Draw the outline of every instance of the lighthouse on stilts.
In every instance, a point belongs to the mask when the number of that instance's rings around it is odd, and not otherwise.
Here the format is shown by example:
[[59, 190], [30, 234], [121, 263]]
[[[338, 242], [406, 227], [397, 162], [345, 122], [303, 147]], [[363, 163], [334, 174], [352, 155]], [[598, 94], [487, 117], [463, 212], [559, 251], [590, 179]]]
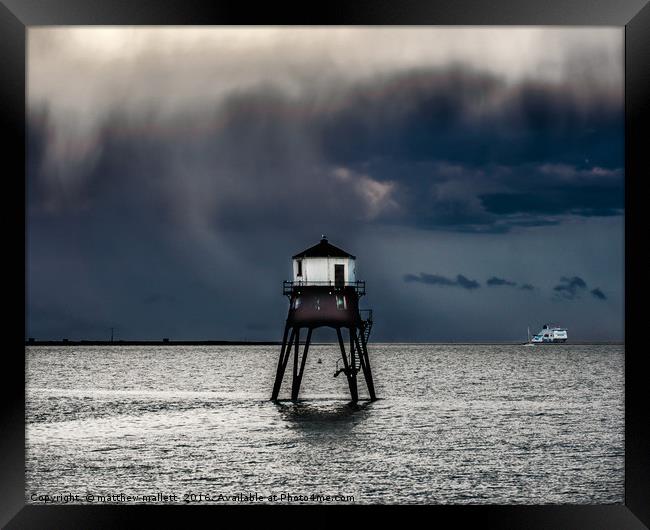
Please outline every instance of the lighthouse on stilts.
[[[372, 325], [372, 310], [359, 310], [359, 298], [365, 294], [365, 282], [356, 280], [355, 257], [329, 243], [324, 235], [318, 244], [293, 256], [293, 281], [284, 281], [283, 292], [289, 299], [289, 307], [271, 400], [277, 400], [285, 371], [293, 349], [293, 370], [291, 400], [297, 401], [313, 330], [325, 326], [335, 328], [344, 366], [334, 374], [344, 373], [347, 377], [352, 401], [358, 401], [357, 376], [359, 370], [363, 372], [371, 401], [376, 399], [373, 380], [367, 348], [367, 344]], [[308, 332], [301, 355], [300, 335], [303, 328]], [[347, 329], [349, 345], [347, 352], [342, 330]]]

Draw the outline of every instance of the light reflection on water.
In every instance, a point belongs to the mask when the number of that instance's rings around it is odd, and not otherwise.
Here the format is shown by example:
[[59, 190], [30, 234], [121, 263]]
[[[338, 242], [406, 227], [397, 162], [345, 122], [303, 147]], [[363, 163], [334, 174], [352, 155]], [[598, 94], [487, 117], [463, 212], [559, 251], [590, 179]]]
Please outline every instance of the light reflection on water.
[[[462, 345], [372, 344], [370, 352], [379, 401], [350, 404], [345, 377], [332, 378], [338, 353], [334, 345], [314, 345], [306, 366], [300, 402], [269, 402], [279, 347], [27, 347], [27, 425], [26, 500], [33, 493], [123, 492], [129, 494], [210, 492], [229, 493], [353, 495], [358, 503], [623, 503], [623, 451], [623, 346], [549, 346], [534, 348], [510, 345]], [[288, 397], [290, 382], [288, 373], [280, 397]], [[367, 397], [362, 377], [359, 381], [361, 397]]]

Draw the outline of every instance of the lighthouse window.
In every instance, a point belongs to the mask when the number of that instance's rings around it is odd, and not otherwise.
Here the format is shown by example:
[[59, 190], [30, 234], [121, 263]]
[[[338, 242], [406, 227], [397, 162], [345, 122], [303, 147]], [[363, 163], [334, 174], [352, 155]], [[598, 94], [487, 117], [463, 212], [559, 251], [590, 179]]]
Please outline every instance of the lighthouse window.
[[337, 309], [346, 309], [347, 307], [346, 300], [345, 296], [341, 295], [336, 295], [336, 303]]
[[297, 260], [297, 276], [302, 277], [303, 273], [302, 272], [302, 260]]

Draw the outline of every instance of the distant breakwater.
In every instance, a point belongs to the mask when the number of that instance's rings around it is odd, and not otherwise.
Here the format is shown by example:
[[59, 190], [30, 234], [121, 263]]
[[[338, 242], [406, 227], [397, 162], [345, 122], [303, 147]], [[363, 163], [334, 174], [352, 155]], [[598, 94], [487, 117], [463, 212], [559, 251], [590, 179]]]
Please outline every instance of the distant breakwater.
[[149, 345], [174, 346], [217, 345], [279, 345], [282, 343], [275, 341], [235, 341], [213, 340], [198, 341], [196, 340], [180, 341], [170, 340], [116, 340], [112, 341], [86, 340], [29, 340], [25, 341], [25, 345], [32, 346], [145, 346]]

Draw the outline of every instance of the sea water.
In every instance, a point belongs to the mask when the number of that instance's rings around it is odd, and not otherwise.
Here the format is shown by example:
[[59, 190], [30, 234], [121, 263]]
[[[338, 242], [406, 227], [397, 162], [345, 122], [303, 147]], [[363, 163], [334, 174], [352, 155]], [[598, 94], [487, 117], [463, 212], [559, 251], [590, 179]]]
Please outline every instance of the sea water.
[[362, 371], [359, 375], [360, 402], [352, 406], [345, 375], [333, 377], [340, 352], [335, 344], [311, 345], [298, 403], [289, 402], [291, 359], [277, 404], [270, 400], [280, 346], [74, 346], [26, 347], [26, 503], [46, 503], [304, 503], [599, 504], [624, 502], [624, 347], [620, 345], [455, 345], [370, 343], [369, 354], [379, 400], [369, 403]]

